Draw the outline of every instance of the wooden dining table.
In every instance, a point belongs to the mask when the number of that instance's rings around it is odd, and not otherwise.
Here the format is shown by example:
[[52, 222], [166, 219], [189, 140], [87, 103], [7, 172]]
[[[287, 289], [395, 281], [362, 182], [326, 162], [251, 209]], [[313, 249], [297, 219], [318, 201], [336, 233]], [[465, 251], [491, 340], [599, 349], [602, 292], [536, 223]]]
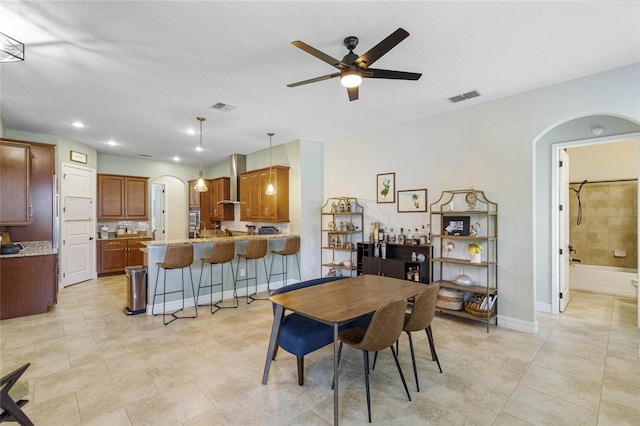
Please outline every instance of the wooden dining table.
[[425, 288], [425, 284], [377, 275], [362, 275], [355, 277], [347, 278], [284, 293], [272, 296], [268, 299], [275, 304], [274, 318], [263, 375], [262, 384], [266, 385], [273, 356], [277, 343], [284, 310], [292, 311], [333, 327], [334, 353], [333, 365], [334, 375], [334, 425], [338, 425], [339, 421], [338, 351], [338, 330], [341, 325], [367, 314], [374, 312], [381, 306], [389, 302], [400, 299], [408, 299], [418, 294]]

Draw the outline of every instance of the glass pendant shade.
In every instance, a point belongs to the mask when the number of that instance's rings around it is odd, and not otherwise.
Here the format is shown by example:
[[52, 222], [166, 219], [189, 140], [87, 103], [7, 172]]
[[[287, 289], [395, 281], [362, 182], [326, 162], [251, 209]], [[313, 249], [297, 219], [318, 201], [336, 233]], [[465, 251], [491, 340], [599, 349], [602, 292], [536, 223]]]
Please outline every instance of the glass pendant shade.
[[200, 171], [198, 179], [194, 189], [197, 192], [207, 192], [208, 190], [203, 177], [202, 171]]
[[197, 119], [200, 123], [200, 145], [199, 149], [200, 153], [200, 170], [198, 179], [193, 191], [200, 192], [207, 192], [208, 190], [204, 180], [202, 168], [202, 154], [203, 150], [202, 145], [202, 122], [207, 119], [203, 117], [197, 117]]
[[270, 143], [270, 160], [269, 177], [269, 181], [265, 194], [271, 196], [276, 194], [276, 191], [271, 179], [272, 173], [272, 137], [275, 133], [266, 133], [269, 137]]

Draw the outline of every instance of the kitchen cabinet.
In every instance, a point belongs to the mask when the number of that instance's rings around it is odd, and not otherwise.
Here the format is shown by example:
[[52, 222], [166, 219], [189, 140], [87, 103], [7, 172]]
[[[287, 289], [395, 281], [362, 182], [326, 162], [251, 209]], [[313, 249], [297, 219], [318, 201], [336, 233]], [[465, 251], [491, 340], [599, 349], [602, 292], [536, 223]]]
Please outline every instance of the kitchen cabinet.
[[29, 144], [3, 140], [0, 143], [0, 190], [3, 200], [0, 204], [0, 225], [6, 226], [19, 225], [25, 225], [29, 224], [31, 217], [30, 192], [30, 180], [31, 150]]
[[230, 178], [226, 177], [221, 177], [209, 180], [209, 216], [212, 221], [234, 220], [234, 205], [229, 203], [225, 204], [218, 204], [218, 202], [225, 200], [230, 200]]
[[98, 186], [98, 221], [139, 220], [145, 221], [149, 219], [148, 214], [148, 178], [144, 177], [139, 177], [115, 175], [100, 174], [97, 176]]
[[[475, 189], [463, 189], [461, 190], [444, 190], [437, 201], [431, 204], [430, 217], [434, 253], [431, 264], [431, 280], [442, 288], [472, 293], [472, 300], [487, 301], [479, 306], [468, 302], [464, 304], [464, 310], [454, 310], [437, 307], [439, 312], [485, 322], [487, 332], [492, 321], [497, 325], [498, 309], [498, 237], [497, 232], [498, 204], [489, 200], [483, 191]], [[479, 258], [473, 259], [469, 251], [471, 244], [480, 248]], [[458, 281], [458, 277], [461, 273], [470, 278], [472, 283]]]
[[151, 237], [144, 237], [140, 238], [128, 238], [104, 240], [98, 241], [98, 276], [114, 274], [124, 273], [125, 266], [143, 265], [144, 254], [140, 249], [145, 247], [142, 241], [150, 241]]
[[196, 210], [200, 211], [200, 220], [204, 223], [208, 225], [209, 218], [210, 214], [210, 209], [211, 187], [210, 181], [205, 180], [208, 190], [207, 192], [198, 192], [194, 190], [197, 180], [188, 181], [189, 191], [189, 210]]
[[[240, 220], [245, 221], [276, 222], [289, 222], [289, 167], [277, 165], [270, 168], [259, 169], [240, 174]], [[276, 189], [276, 195], [266, 195], [265, 193], [270, 180]]]
[[48, 307], [54, 305], [57, 301], [57, 279], [58, 275], [57, 266], [57, 255], [50, 255], [4, 258], [0, 259], [0, 299], [0, 320], [48, 312]]

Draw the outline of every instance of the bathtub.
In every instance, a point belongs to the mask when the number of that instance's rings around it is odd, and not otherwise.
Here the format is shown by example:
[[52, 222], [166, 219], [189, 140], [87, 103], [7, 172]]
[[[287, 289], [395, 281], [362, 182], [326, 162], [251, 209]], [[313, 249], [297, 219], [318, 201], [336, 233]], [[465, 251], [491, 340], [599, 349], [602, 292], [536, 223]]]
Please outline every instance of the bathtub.
[[635, 298], [637, 298], [638, 290], [631, 283], [633, 280], [638, 278], [638, 271], [634, 269], [581, 264], [573, 264], [569, 268], [570, 289], [572, 289]]

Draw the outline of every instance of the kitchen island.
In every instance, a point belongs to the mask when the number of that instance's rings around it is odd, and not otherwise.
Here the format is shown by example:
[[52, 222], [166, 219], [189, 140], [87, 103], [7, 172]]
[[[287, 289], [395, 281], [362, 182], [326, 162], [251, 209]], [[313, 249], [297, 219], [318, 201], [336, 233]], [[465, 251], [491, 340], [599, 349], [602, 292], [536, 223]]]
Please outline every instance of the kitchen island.
[[[231, 241], [235, 242], [236, 256], [232, 263], [234, 274], [238, 263], [237, 253], [244, 253], [249, 240], [256, 239], [268, 240], [267, 256], [265, 258], [268, 274], [271, 263], [271, 250], [281, 250], [286, 237], [298, 236], [293, 234], [273, 234], [251, 235], [242, 235], [184, 239], [143, 241], [147, 270], [147, 314], [151, 314], [158, 273], [156, 264], [164, 261], [166, 250], [169, 245], [192, 244], [194, 249], [193, 262], [191, 266], [194, 287], [197, 295], [202, 265], [201, 258], [209, 258], [213, 246], [216, 242]], [[224, 264], [224, 290], [222, 299], [229, 299], [233, 297], [233, 279], [228, 269], [229, 265]], [[180, 271], [167, 271], [166, 276], [167, 280], [166, 289], [181, 289]], [[267, 290], [267, 279], [261, 259], [257, 261], [258, 292]], [[193, 306], [193, 296], [188, 271], [184, 271], [185, 287], [184, 304], [188, 307]], [[183, 304], [179, 294], [172, 294], [167, 296], [167, 311], [180, 308]], [[203, 288], [200, 295], [203, 304], [210, 299], [209, 289]], [[220, 282], [220, 266], [214, 266], [213, 271], [214, 282]], [[247, 272], [244, 268], [244, 262], [241, 262], [239, 269], [239, 278], [246, 278]], [[246, 292], [244, 282], [236, 288], [238, 296], [244, 296]], [[208, 284], [210, 279], [208, 264], [203, 271], [204, 279]], [[285, 284], [281, 281], [270, 283], [271, 289], [278, 288]], [[161, 312], [162, 296], [156, 300], [157, 304], [156, 312]], [[249, 275], [254, 275], [252, 262], [248, 262]], [[274, 262], [276, 271], [280, 271], [280, 262]], [[296, 268], [295, 263], [287, 266], [291, 268]], [[161, 275], [158, 282], [160, 286], [163, 279]], [[214, 299], [218, 296], [214, 292]], [[295, 262], [295, 258], [290, 260]]]
[[57, 249], [53, 248], [51, 241], [25, 241], [21, 243], [24, 247], [19, 253], [0, 255], [0, 319], [6, 319], [48, 312], [48, 308], [56, 303], [58, 286], [57, 277]]

